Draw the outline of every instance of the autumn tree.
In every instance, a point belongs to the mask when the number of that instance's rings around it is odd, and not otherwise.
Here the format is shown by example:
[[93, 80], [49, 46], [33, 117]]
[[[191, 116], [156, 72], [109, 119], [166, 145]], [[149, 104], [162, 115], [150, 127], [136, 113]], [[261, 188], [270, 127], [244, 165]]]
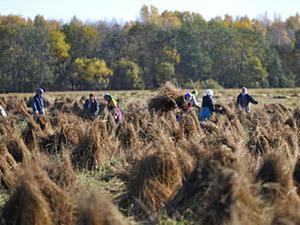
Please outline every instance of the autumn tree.
[[155, 88], [169, 79], [184, 87], [194, 83], [217, 87], [220, 85], [226, 88], [236, 88], [245, 85], [251, 87], [289, 87], [300, 86], [300, 18], [299, 14], [292, 15], [283, 21], [277, 14], [273, 20], [269, 19], [267, 13], [253, 20], [246, 16], [234, 18], [230, 15], [221, 16], [206, 20], [199, 13], [172, 11], [165, 11], [161, 12], [154, 6], [143, 6], [140, 12], [140, 17], [135, 21], [129, 21], [123, 24], [113, 22], [101, 21], [84, 23], [75, 17], [68, 23], [64, 23], [54, 20], [48, 20], [38, 15], [33, 20], [14, 15], [0, 16], [0, 92], [23, 91], [32, 91], [41, 86], [48, 90], [100, 89], [126, 89]]
[[78, 88], [83, 89], [85, 85], [95, 87], [96, 88], [104, 88], [108, 86], [109, 82], [109, 77], [112, 76], [113, 71], [109, 68], [108, 68], [104, 60], [95, 58], [90, 59], [86, 58], [76, 58], [72, 66], [73, 67], [72, 80], [72, 86], [76, 85]]
[[141, 72], [142, 72], [138, 65], [134, 62], [130, 60], [123, 58], [121, 60], [115, 63], [114, 68], [114, 74], [111, 78], [110, 83], [110, 88], [120, 90], [136, 89], [140, 89], [144, 88], [143, 81], [142, 82]]

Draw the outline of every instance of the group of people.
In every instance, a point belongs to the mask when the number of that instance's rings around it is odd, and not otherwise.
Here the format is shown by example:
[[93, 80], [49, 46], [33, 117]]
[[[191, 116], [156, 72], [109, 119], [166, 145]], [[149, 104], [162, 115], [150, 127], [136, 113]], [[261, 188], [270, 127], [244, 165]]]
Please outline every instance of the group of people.
[[[118, 101], [119, 100], [107, 92], [106, 94], [104, 94], [103, 98], [106, 104], [106, 106], [109, 112], [113, 114], [115, 122], [119, 123], [122, 119], [122, 114]], [[89, 98], [85, 101], [84, 106], [84, 112], [87, 117], [92, 118], [96, 118], [99, 114], [99, 103], [96, 98], [96, 96], [92, 93], [90, 93]]]
[[[183, 104], [181, 111], [186, 112], [194, 107], [199, 108], [199, 119], [202, 123], [203, 122], [210, 119], [210, 118], [214, 112], [219, 113], [223, 111], [222, 107], [220, 106], [215, 105], [213, 101], [213, 90], [209, 89], [205, 90], [205, 94], [202, 98], [202, 102], [201, 107], [197, 100], [198, 91], [194, 90], [190, 92], [187, 92], [184, 96], [185, 104]], [[254, 104], [258, 104], [258, 103], [252, 96], [248, 94], [246, 86], [241, 89], [241, 93], [238, 96], [236, 102], [237, 108], [240, 110], [245, 110], [246, 112], [250, 112], [250, 103]], [[176, 118], [179, 119], [179, 117]]]
[[[95, 94], [91, 93], [90, 93], [89, 97], [85, 102], [83, 107], [84, 113], [85, 116], [89, 118], [96, 118], [99, 114], [99, 103], [96, 98]], [[122, 117], [122, 113], [119, 106], [117, 98], [113, 97], [111, 94], [107, 93], [105, 94], [104, 94], [103, 98], [106, 104], [108, 110], [113, 114], [114, 118], [117, 123], [121, 121]], [[35, 95], [32, 100], [32, 105], [33, 113], [34, 117], [41, 115], [45, 115], [44, 104], [44, 100], [43, 96], [44, 92], [42, 88], [38, 88]]]
[[[181, 105], [180, 110], [180, 114], [177, 115], [177, 120], [179, 120], [182, 114], [190, 110], [194, 107], [199, 108], [199, 121], [203, 122], [210, 119], [210, 118], [214, 112], [218, 113], [222, 113], [222, 107], [215, 105], [213, 101], [213, 90], [207, 89], [204, 96], [202, 98], [202, 105], [197, 101], [198, 91], [194, 90], [190, 92], [188, 92], [183, 96], [184, 104]], [[109, 112], [113, 114], [114, 118], [117, 123], [122, 120], [122, 112], [119, 105], [117, 98], [108, 93], [103, 95], [103, 99], [107, 108]], [[96, 118], [99, 114], [99, 103], [96, 98], [95, 94], [90, 93], [89, 98], [85, 101], [83, 109], [86, 116], [90, 118]], [[250, 112], [250, 103], [255, 104], [259, 104], [253, 97], [248, 94], [246, 87], [243, 87], [240, 94], [238, 96], [236, 102], [238, 110], [245, 110], [246, 112]], [[42, 88], [38, 88], [35, 95], [32, 100], [32, 104], [33, 116], [36, 117], [40, 115], [45, 115], [44, 104], [44, 99], [43, 97], [44, 91]], [[6, 117], [7, 115], [3, 107], [0, 104], [0, 116]]]

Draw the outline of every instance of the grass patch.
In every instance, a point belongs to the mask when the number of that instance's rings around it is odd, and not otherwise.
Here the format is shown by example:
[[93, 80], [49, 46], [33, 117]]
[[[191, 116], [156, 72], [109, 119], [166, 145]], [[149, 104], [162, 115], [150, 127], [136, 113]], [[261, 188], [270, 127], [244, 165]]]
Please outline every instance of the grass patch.
[[118, 196], [122, 191], [125, 187], [123, 182], [116, 176], [114, 172], [114, 168], [120, 161], [117, 157], [112, 157], [106, 165], [102, 166], [100, 166], [91, 171], [86, 170], [77, 173], [78, 178], [82, 181], [87, 190], [98, 189], [104, 194], [112, 198], [114, 198]]
[[0, 208], [2, 208], [6, 202], [9, 196], [8, 194], [1, 192], [0, 193]]

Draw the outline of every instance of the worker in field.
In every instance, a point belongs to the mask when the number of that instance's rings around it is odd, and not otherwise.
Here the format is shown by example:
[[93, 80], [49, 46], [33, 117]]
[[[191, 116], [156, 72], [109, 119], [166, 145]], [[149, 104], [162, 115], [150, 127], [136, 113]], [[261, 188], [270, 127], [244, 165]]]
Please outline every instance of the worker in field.
[[217, 108], [214, 103], [213, 100], [213, 90], [209, 89], [208, 88], [205, 92], [205, 94], [202, 99], [202, 106], [200, 111], [199, 112], [199, 118], [201, 122], [203, 122], [207, 120], [209, 120], [213, 113], [214, 112], [222, 113], [222, 107]]
[[112, 94], [107, 93], [103, 96], [106, 103], [106, 105], [108, 109], [113, 115], [116, 123], [120, 122], [122, 119], [122, 114], [118, 101], [119, 100], [111, 95]]
[[183, 100], [184, 100], [182, 106], [182, 110], [185, 112], [190, 111], [188, 110], [192, 109], [193, 105], [191, 100], [192, 98], [192, 94], [188, 92], [184, 95]]
[[44, 97], [43, 99], [44, 90], [42, 88], [38, 88], [36, 91], [36, 93], [34, 97], [33, 98], [32, 103], [33, 115], [36, 116], [41, 115], [45, 115], [44, 104]]
[[7, 117], [6, 111], [4, 109], [0, 104], [0, 116], [3, 117]]
[[89, 98], [85, 101], [84, 106], [84, 112], [85, 116], [91, 119], [95, 119], [98, 115], [99, 109], [99, 104], [97, 100], [96, 99], [96, 95], [95, 97], [94, 93], [90, 93]]
[[182, 99], [184, 100], [178, 105], [181, 105], [181, 107], [179, 107], [179, 111], [176, 114], [176, 120], [180, 122], [181, 116], [195, 107], [200, 108], [200, 105], [197, 100], [198, 91], [197, 90], [193, 90], [193, 91], [185, 93], [185, 94]]
[[196, 90], [192, 90], [191, 92], [191, 96], [189, 101], [191, 102], [193, 107], [201, 108], [199, 107], [201, 107], [197, 100], [198, 95], [198, 91]]
[[194, 107], [200, 108], [200, 105], [197, 100], [198, 91], [194, 90], [193, 91], [185, 93], [185, 95], [183, 97], [183, 102], [181, 103], [183, 111], [187, 112], [188, 111]]
[[247, 89], [248, 88], [244, 87], [241, 89], [241, 93], [238, 95], [237, 100], [237, 106], [239, 110], [245, 110], [246, 112], [250, 112], [250, 107], [249, 103], [256, 104], [258, 104], [258, 102], [251, 96], [247, 93]]

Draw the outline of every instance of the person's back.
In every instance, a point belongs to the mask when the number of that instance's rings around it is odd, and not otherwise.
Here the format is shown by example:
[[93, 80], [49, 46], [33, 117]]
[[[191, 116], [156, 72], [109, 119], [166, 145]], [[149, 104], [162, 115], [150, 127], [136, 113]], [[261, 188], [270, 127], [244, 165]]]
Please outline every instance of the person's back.
[[208, 108], [212, 113], [214, 109], [214, 104], [211, 96], [203, 96], [202, 101], [202, 108], [206, 108], [204, 107]]
[[113, 111], [117, 109], [119, 107], [117, 101], [113, 96], [112, 99], [108, 102], [108, 106], [109, 110]]
[[206, 92], [205, 96], [203, 96], [202, 101], [202, 106], [200, 112], [199, 118], [201, 122], [208, 120], [211, 116], [215, 108], [212, 98], [213, 94], [213, 91], [211, 89], [207, 89]]

